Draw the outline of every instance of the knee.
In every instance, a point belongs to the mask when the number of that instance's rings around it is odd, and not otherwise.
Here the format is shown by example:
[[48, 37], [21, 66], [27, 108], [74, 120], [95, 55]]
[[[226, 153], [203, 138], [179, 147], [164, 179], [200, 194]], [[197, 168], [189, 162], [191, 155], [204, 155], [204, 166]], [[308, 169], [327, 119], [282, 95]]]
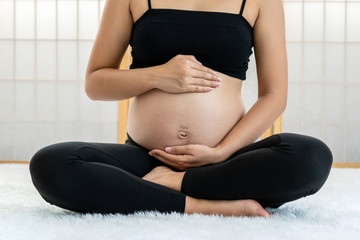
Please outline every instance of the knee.
[[327, 179], [331, 169], [333, 161], [333, 155], [329, 147], [321, 140], [312, 136], [293, 133], [283, 133], [282, 138], [284, 140], [284, 144], [291, 150], [297, 165], [296, 171], [298, 170], [300, 174], [302, 174], [304, 178], [306, 178], [311, 181], [316, 185], [321, 187]]
[[33, 180], [42, 174], [46, 174], [48, 171], [49, 160], [53, 159], [54, 155], [54, 153], [53, 149], [54, 149], [53, 145], [49, 145], [40, 149], [34, 154], [30, 160], [29, 167], [30, 174]]
[[305, 155], [305, 157], [308, 156], [308, 157], [307, 161], [311, 163], [308, 164], [312, 171], [309, 170], [310, 174], [312, 174], [315, 180], [316, 182], [317, 180], [317, 186], [316, 184], [314, 190], [318, 191], [323, 184], [324, 184], [328, 177], [332, 166], [333, 160], [333, 156], [331, 151], [329, 147], [321, 140], [317, 138], [312, 138], [311, 136], [312, 141], [308, 143], [309, 151], [308, 155]]
[[63, 142], [61, 143], [57, 143], [50, 145], [44, 147], [40, 149], [34, 154], [30, 160], [29, 167], [30, 175], [33, 183], [36, 189], [41, 193], [53, 187], [53, 183], [60, 182], [56, 179], [60, 176], [57, 174], [64, 170], [65, 165], [66, 167], [66, 160], [69, 160], [73, 151], [68, 147], [72, 147], [70, 142]]

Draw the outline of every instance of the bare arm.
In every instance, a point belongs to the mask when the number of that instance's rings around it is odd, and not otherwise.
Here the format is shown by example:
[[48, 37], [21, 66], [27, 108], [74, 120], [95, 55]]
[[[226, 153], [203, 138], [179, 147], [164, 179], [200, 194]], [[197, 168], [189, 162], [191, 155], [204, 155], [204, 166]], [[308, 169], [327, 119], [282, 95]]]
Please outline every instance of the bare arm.
[[98, 32], [92, 50], [87, 68], [85, 82], [85, 90], [90, 99], [95, 100], [106, 100], [113, 101], [126, 99], [140, 95], [154, 88], [173, 93], [198, 92], [207, 92], [216, 87], [216, 73], [212, 73], [212, 69], [202, 66], [193, 55], [186, 55], [178, 54], [164, 64], [150, 67], [125, 70], [119, 68], [121, 61], [128, 46], [133, 24], [130, 8], [130, 0], [107, 0], [103, 12]]
[[284, 13], [282, 0], [262, 0], [260, 4], [258, 17], [254, 26], [254, 49], [256, 61], [258, 80], [258, 100], [228, 134], [216, 148], [219, 155], [219, 161], [224, 161], [233, 153], [239, 149], [253, 142], [261, 136], [274, 122], [286, 108], [288, 83], [287, 58], [286, 50]]
[[123, 57], [128, 46], [132, 29], [133, 22], [130, 10], [130, 0], [106, 0], [97, 35], [91, 52], [89, 61], [87, 66], [85, 82], [85, 90], [90, 99], [95, 100], [105, 100], [114, 101], [127, 99], [139, 95], [152, 89], [155, 81], [154, 70], [157, 66], [152, 67], [127, 70], [119, 69], [120, 64]]
[[154, 88], [154, 82], [155, 78], [153, 68], [157, 67], [155, 66], [153, 67], [141, 68], [128, 70], [124, 70], [108, 68], [103, 68], [93, 72], [87, 79], [87, 84], [85, 88], [86, 92], [90, 99], [94, 100], [113, 101], [118, 101], [128, 99], [137, 96]]

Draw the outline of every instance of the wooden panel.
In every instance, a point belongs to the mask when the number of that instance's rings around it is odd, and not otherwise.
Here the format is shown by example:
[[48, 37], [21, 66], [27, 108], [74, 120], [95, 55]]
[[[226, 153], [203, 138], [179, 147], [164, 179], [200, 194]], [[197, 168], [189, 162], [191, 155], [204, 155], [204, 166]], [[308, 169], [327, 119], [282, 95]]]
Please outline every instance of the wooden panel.
[[332, 167], [339, 168], [360, 168], [360, 163], [333, 163]]
[[[126, 138], [127, 140], [127, 134], [126, 136], [127, 130], [127, 119], [129, 107], [132, 99], [133, 98], [124, 100], [118, 102], [118, 142], [121, 143], [125, 143]], [[129, 65], [130, 65], [132, 60], [131, 53], [131, 47], [129, 44], [127, 51], [126, 51], [124, 56], [120, 65], [120, 69], [129, 69]]]
[[262, 134], [262, 139], [264, 139], [274, 134], [281, 133], [282, 133], [283, 130], [282, 125], [282, 115], [283, 117], [282, 113], [279, 118], [275, 121], [273, 125]]
[[29, 164], [30, 161], [24, 161], [10, 160], [0, 160], [0, 164], [10, 163], [25, 164]]
[[120, 143], [124, 143], [126, 139], [127, 125], [128, 106], [129, 101], [127, 100], [122, 100], [124, 101], [119, 101], [118, 106], [118, 115], [119, 113], [118, 120], [118, 142]]

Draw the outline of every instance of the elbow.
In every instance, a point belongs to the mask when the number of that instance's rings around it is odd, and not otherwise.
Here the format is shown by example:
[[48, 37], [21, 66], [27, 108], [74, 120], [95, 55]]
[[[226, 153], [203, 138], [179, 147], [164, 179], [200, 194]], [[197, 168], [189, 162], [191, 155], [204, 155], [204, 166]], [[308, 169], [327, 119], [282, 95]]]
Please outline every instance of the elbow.
[[85, 92], [86, 94], [89, 98], [90, 99], [94, 101], [97, 100], [95, 96], [89, 88], [90, 87], [85, 87]]
[[286, 108], [287, 104], [287, 91], [283, 94], [282, 93], [281, 101], [280, 99], [282, 106], [282, 112], [284, 112]]
[[287, 103], [286, 99], [284, 100], [285, 99], [281, 99], [276, 102], [276, 103], [278, 107], [277, 110], [278, 108], [278, 114], [279, 116], [283, 114], [285, 111]]
[[286, 108], [286, 103], [287, 105], [286, 101], [285, 101], [281, 103], [281, 107], [282, 105], [280, 112], [279, 116], [280, 115], [283, 114], [285, 112]]
[[287, 101], [286, 97], [281, 97], [278, 101], [278, 105], [280, 106], [279, 108], [281, 109], [281, 113], [283, 113], [285, 111], [287, 103]]
[[92, 83], [92, 81], [89, 75], [87, 75], [85, 79], [85, 91], [86, 95], [90, 98], [88, 99], [94, 100], [92, 101], [98, 100], [95, 93], [94, 89], [95, 89]]
[[285, 99], [283, 102], [283, 108], [282, 112], [284, 112], [286, 109], [287, 104], [287, 100]]

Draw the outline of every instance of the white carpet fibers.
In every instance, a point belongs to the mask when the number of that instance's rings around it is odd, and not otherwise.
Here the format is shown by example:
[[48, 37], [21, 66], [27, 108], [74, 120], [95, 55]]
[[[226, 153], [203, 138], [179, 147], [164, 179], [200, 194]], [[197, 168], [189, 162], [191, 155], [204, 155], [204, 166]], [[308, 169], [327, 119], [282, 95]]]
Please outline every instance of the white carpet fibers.
[[88, 240], [95, 239], [183, 239], [289, 239], [293, 240], [300, 239], [327, 239], [360, 239], [360, 169], [343, 169], [333, 168], [327, 181], [320, 191], [313, 195], [285, 204], [278, 209], [268, 209], [270, 213], [276, 214], [270, 219], [258, 217], [225, 217], [196, 214], [192, 215], [168, 214], [163, 214], [156, 212], [142, 212], [127, 216], [119, 214], [108, 215], [94, 214], [81, 214], [59, 208], [44, 201], [33, 186], [29, 175], [28, 164], [0, 164], [0, 240], [25, 239], [67, 239], [71, 240], [84, 239]]

